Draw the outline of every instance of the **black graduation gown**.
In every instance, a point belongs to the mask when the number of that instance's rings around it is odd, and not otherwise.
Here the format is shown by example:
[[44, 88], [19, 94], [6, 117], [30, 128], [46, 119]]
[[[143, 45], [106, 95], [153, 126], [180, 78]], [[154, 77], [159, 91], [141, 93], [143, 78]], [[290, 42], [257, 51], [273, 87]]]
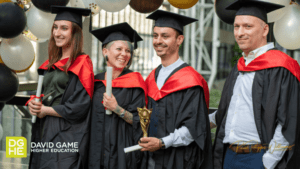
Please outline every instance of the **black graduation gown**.
[[[95, 76], [95, 86], [92, 108], [91, 131], [89, 153], [89, 169], [96, 169], [102, 168], [109, 169], [140, 169], [141, 152], [137, 151], [125, 154], [124, 148], [138, 144], [139, 139], [142, 137], [142, 131], [140, 126], [140, 122], [137, 110], [137, 107], [145, 107], [145, 94], [143, 88], [117, 88], [113, 86], [112, 92], [116, 99], [119, 106], [132, 113], [133, 115], [133, 123], [132, 125], [128, 123], [113, 112], [112, 115], [105, 115], [105, 109], [102, 103], [104, 93], [106, 89], [105, 85], [101, 82], [96, 82], [98, 80], [104, 80], [105, 72]], [[132, 71], [125, 68], [119, 77], [131, 73]], [[130, 78], [122, 82], [125, 84], [130, 80]]]
[[[156, 101], [152, 98], [148, 96], [148, 109], [153, 108], [153, 103], [155, 104], [155, 108], [159, 111], [158, 117], [157, 134], [156, 138], [163, 138], [183, 126], [186, 126], [191, 134], [194, 140], [190, 145], [178, 147], [170, 147], [166, 149], [162, 149], [158, 150], [153, 153], [149, 152], [145, 153], [143, 160], [143, 168], [147, 168], [148, 164], [147, 164], [149, 154], [155, 162], [155, 169], [212, 169], [212, 152], [210, 128], [208, 116], [208, 107], [205, 100], [204, 89], [200, 86], [196, 86], [171, 93]], [[172, 72], [166, 80], [164, 85], [176, 72], [188, 66], [187, 64], [183, 64]], [[155, 71], [155, 85], [158, 74], [161, 68], [161, 64]], [[187, 76], [190, 78], [194, 78], [192, 71]], [[148, 86], [148, 94], [150, 91], [151, 86]], [[195, 73], [197, 77], [201, 74]], [[185, 85], [190, 82], [187, 82], [182, 85]], [[152, 128], [151, 124], [149, 128]]]
[[[39, 153], [31, 153], [29, 165], [29, 169], [82, 169], [87, 168], [88, 146], [89, 141], [90, 119], [90, 112], [91, 98], [86, 89], [82, 84], [78, 76], [68, 70], [69, 78], [66, 89], [61, 98], [60, 104], [52, 107], [62, 117], [46, 116], [41, 119], [37, 118], [36, 123], [32, 124], [32, 133], [31, 142], [53, 142], [55, 146], [58, 141], [61, 145], [64, 143], [71, 143], [78, 142], [78, 152], [50, 153], [52, 152], [47, 153], [43, 152]], [[92, 69], [90, 66], [90, 60], [87, 55], [83, 57], [83, 55], [76, 59], [76, 61], [82, 61], [79, 66], [75, 65], [73, 70], [77, 69], [84, 70], [86, 80], [93, 74]], [[39, 69], [38, 72], [43, 75], [48, 71]], [[94, 79], [89, 79], [92, 83]], [[44, 65], [47, 65], [46, 61]]]
[[[282, 67], [277, 67], [255, 71], [255, 75], [252, 88], [253, 106], [254, 116], [257, 129], [260, 138], [261, 144], [268, 146], [268, 145], [273, 137], [276, 127], [279, 122], [282, 126], [282, 132], [289, 144], [294, 146], [291, 150], [287, 150], [275, 169], [295, 169], [300, 167], [300, 148], [299, 139], [300, 135], [299, 124], [300, 116], [298, 115], [300, 111], [300, 84], [296, 77], [288, 70]], [[216, 122], [218, 127], [216, 133], [216, 137], [213, 148], [214, 158], [214, 168], [221, 169], [223, 168], [224, 158], [227, 146], [222, 143], [225, 136], [225, 126], [227, 114], [226, 113], [228, 109], [231, 98], [233, 94], [233, 89], [239, 72], [236, 64], [226, 80], [223, 90], [220, 102], [216, 116]], [[273, 57], [272, 59], [277, 59]]]

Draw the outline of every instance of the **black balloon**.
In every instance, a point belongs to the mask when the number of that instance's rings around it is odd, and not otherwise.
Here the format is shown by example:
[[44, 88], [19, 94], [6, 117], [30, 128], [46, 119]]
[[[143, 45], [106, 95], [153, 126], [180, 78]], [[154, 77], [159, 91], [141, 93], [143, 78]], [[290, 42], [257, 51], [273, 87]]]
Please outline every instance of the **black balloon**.
[[23, 9], [17, 5], [13, 3], [9, 2], [4, 2], [6, 3], [0, 3], [0, 37], [5, 38], [13, 38], [17, 36], [22, 33], [22, 32], [25, 28], [27, 21], [25, 13]]
[[45, 12], [51, 12], [51, 5], [66, 6], [69, 2], [71, 0], [32, 0], [32, 2], [35, 6], [36, 7], [41, 10]]
[[0, 111], [4, 108], [5, 104], [4, 102], [0, 102]]
[[2, 64], [0, 64], [0, 102], [5, 102], [10, 100], [14, 97], [18, 90], [19, 85], [19, 81], [17, 76], [16, 73], [12, 72], [9, 68]]
[[234, 22], [236, 11], [234, 10], [226, 10], [225, 8], [227, 7], [234, 2], [236, 1], [234, 0], [215, 0], [215, 10], [219, 18], [224, 22], [229, 24], [233, 24]]

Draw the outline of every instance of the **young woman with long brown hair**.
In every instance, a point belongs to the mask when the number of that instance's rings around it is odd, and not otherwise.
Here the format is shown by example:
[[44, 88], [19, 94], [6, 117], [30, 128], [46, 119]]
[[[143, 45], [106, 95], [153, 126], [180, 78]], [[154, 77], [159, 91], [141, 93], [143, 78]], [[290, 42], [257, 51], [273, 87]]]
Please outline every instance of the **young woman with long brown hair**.
[[[83, 53], [82, 15], [86, 16], [90, 14], [90, 10], [85, 9], [55, 6], [52, 6], [52, 13], [57, 13], [53, 26], [48, 48], [49, 58], [38, 70], [39, 74], [44, 76], [42, 92], [44, 95], [42, 103], [35, 102], [34, 100], [29, 101], [28, 107], [31, 114], [38, 117], [36, 122], [32, 126], [32, 133], [31, 144], [36, 151], [31, 153], [29, 168], [34, 169], [50, 168], [52, 169], [56, 168], [73, 169], [86, 168], [87, 164], [87, 150], [89, 135], [90, 113], [91, 98], [93, 97], [94, 75], [91, 61], [88, 55]], [[38, 149], [49, 149], [46, 152]], [[42, 144], [49, 145], [45, 147], [41, 147]]]

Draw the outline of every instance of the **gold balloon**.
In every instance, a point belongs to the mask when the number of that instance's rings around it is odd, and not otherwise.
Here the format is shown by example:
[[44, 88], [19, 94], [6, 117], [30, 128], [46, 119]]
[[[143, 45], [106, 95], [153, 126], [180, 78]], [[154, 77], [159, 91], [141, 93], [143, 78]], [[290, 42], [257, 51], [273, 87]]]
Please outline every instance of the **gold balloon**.
[[190, 8], [195, 5], [198, 1], [199, 0], [168, 0], [171, 5], [177, 8], [183, 9], [187, 9]]
[[0, 64], [4, 64], [4, 63], [1, 58], [1, 54], [0, 56]]
[[0, 3], [11, 2], [13, 1], [10, 0], [0, 0]]
[[[29, 2], [30, 0], [24, 0], [22, 1], [22, 0], [14, 0], [14, 1], [11, 0], [0, 0], [0, 5], [1, 3], [5, 3], [5, 2], [16, 2], [21, 8], [24, 8], [24, 4], [23, 3], [28, 1]], [[23, 1], [25, 1], [23, 2]]]

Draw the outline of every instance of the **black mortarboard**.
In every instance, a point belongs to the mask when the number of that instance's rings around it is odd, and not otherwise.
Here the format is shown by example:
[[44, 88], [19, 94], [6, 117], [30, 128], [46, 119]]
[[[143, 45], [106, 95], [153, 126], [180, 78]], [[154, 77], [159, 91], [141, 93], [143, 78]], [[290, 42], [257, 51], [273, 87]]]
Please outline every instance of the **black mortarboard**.
[[277, 4], [276, 4], [260, 0], [237, 0], [234, 2], [225, 9], [230, 10], [236, 10], [236, 16], [239, 15], [249, 15], [257, 17], [264, 21], [266, 24], [267, 22], [267, 13], [268, 13], [281, 8], [285, 6]]
[[91, 32], [98, 40], [102, 42], [102, 46], [116, 40], [123, 40], [131, 42], [135, 43], [134, 44], [134, 49], [138, 48], [137, 47], [137, 42], [143, 40], [131, 26], [126, 22], [118, 24], [117, 24], [94, 30], [91, 31]]
[[82, 16], [88, 16], [91, 12], [91, 10], [90, 9], [78, 8], [71, 7], [59, 6], [53, 6], [52, 4], [51, 9], [51, 13], [55, 13], [57, 14], [55, 20], [65, 20], [70, 21], [76, 23], [82, 28]]
[[155, 25], [153, 26], [162, 27], [169, 27], [177, 30], [181, 34], [183, 34], [183, 27], [198, 20], [190, 17], [185, 16], [170, 12], [159, 10], [157, 10], [145, 18], [155, 20]]

